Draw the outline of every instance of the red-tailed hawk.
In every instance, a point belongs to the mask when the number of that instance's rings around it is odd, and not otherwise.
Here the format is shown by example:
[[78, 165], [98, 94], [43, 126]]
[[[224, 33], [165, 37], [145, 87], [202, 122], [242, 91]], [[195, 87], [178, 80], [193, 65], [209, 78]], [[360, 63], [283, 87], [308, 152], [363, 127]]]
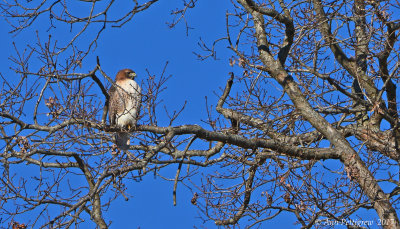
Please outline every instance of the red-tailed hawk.
[[[116, 76], [115, 85], [112, 85], [109, 91], [109, 116], [110, 124], [123, 128], [127, 127], [129, 129], [132, 127], [136, 126], [139, 111], [141, 103], [141, 89], [139, 85], [134, 81], [136, 74], [133, 70], [129, 69], [120, 70]], [[123, 150], [127, 150], [129, 148], [130, 140], [130, 134], [122, 130], [116, 134], [115, 139], [117, 147]]]

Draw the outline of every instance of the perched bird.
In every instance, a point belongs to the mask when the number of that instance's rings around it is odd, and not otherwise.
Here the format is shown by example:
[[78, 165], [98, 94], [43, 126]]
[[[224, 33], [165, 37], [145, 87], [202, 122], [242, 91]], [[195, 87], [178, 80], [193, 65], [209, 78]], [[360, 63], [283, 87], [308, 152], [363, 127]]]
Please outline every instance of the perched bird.
[[126, 150], [129, 149], [130, 139], [130, 134], [122, 129], [127, 128], [128, 130], [136, 125], [141, 104], [141, 89], [139, 85], [134, 81], [136, 74], [133, 70], [129, 69], [123, 69], [118, 72], [116, 76], [115, 83], [109, 90], [109, 120], [111, 125], [115, 125], [121, 128], [121, 132], [117, 132], [115, 136], [115, 142], [118, 148], [122, 150]]

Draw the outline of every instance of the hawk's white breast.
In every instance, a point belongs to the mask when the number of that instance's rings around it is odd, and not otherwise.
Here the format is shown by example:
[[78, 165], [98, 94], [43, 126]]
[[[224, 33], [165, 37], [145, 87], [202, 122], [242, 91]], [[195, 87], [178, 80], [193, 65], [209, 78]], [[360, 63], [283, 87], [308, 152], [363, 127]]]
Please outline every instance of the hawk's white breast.
[[122, 106], [126, 108], [121, 112], [117, 112], [116, 123], [117, 125], [123, 127], [129, 124], [134, 126], [136, 123], [141, 101], [141, 89], [137, 83], [133, 80], [125, 80], [121, 82], [116, 82], [121, 88], [117, 89], [122, 97]]

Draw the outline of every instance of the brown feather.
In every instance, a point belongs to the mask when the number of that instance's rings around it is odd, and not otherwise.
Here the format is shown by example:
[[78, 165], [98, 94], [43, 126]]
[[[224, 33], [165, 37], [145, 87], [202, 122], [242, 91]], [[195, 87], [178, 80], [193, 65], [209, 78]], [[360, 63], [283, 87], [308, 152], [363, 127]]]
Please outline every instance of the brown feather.
[[116, 82], [120, 80], [123, 81], [121, 80], [129, 79], [128, 74], [135, 71], [131, 70], [132, 69], [124, 69], [122, 70], [121, 70], [117, 73], [116, 78]]
[[108, 92], [109, 96], [108, 112], [109, 116], [110, 125], [114, 125], [115, 123], [115, 113], [113, 108], [115, 107], [113, 103], [114, 103], [114, 99], [115, 87], [112, 85]]

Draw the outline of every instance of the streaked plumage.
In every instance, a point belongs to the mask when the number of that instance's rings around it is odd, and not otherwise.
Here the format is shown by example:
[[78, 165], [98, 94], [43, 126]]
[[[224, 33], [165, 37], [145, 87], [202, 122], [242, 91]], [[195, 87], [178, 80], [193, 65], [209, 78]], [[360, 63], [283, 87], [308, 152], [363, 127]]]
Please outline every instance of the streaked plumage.
[[[109, 116], [110, 124], [123, 128], [127, 127], [129, 129], [132, 127], [136, 126], [137, 121], [141, 103], [141, 89], [139, 85], [133, 80], [136, 76], [134, 71], [130, 69], [124, 69], [120, 70], [116, 76], [115, 85], [112, 85], [109, 91], [110, 100], [109, 101]], [[116, 144], [120, 149], [125, 150], [129, 148], [130, 138], [128, 133], [122, 130], [115, 135]]]

